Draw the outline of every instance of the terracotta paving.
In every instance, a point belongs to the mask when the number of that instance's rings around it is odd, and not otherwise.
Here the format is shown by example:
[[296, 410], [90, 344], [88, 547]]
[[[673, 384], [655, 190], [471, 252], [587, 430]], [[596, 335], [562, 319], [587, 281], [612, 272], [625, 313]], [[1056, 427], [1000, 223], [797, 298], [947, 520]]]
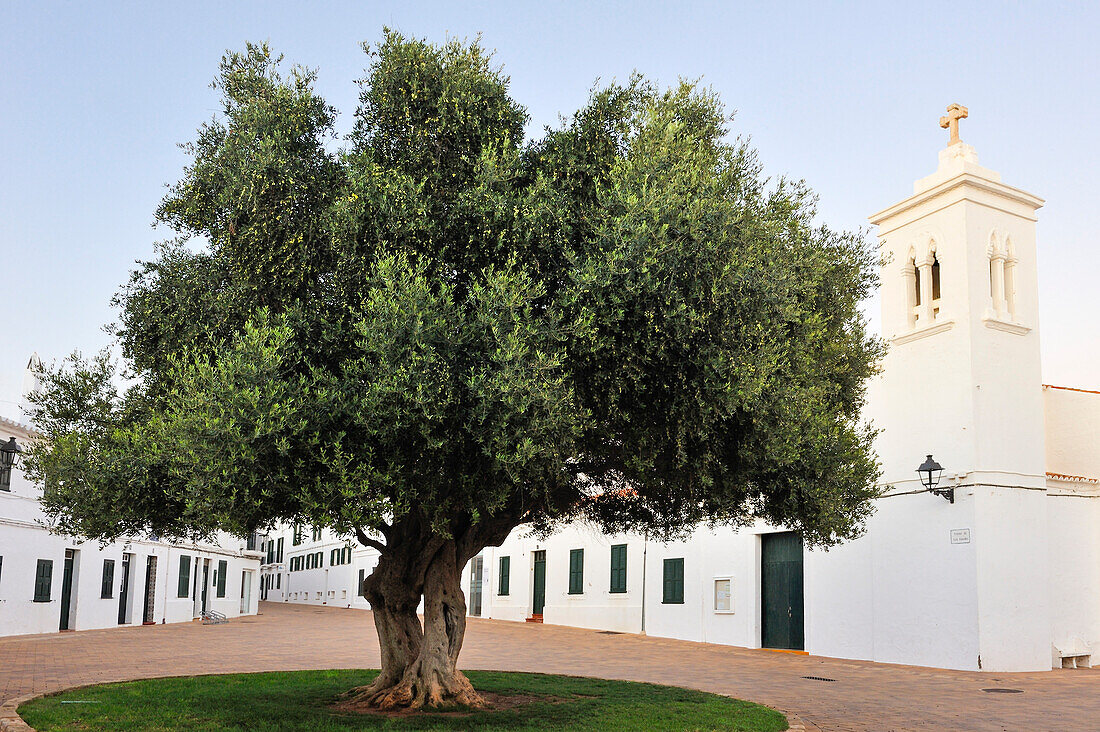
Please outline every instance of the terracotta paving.
[[[470, 621], [460, 664], [465, 668], [547, 672], [655, 682], [691, 687], [763, 703], [787, 712], [795, 728], [803, 724], [807, 730], [1100, 730], [1100, 670], [1070, 670], [1016, 674], [960, 672], [812, 657], [545, 625], [474, 619]], [[264, 603], [259, 616], [236, 619], [224, 625], [179, 624], [0, 639], [0, 702], [88, 684], [148, 677], [276, 670], [377, 667], [379, 654], [369, 611]], [[1017, 688], [1024, 693], [987, 693], [988, 688]], [[807, 676], [823, 677], [833, 681], [811, 680]]]

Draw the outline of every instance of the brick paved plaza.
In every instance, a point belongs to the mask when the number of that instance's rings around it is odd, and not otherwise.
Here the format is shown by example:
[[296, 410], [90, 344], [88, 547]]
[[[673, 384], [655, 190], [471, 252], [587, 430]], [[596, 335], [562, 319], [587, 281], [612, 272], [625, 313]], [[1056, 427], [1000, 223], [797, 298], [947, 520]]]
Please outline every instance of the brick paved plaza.
[[[810, 730], [1100, 730], [1100, 669], [1021, 674], [981, 674], [828, 659], [562, 627], [472, 619], [461, 659], [464, 668], [533, 671], [666, 683], [730, 695], [776, 707]], [[297, 605], [261, 604], [261, 616], [237, 619], [226, 625], [179, 624], [0, 639], [0, 702], [87, 684], [160, 676], [305, 669], [377, 667], [379, 654], [369, 612]], [[988, 688], [1020, 689], [1024, 693], [987, 693]], [[823, 677], [834, 681], [811, 680], [807, 676]]]

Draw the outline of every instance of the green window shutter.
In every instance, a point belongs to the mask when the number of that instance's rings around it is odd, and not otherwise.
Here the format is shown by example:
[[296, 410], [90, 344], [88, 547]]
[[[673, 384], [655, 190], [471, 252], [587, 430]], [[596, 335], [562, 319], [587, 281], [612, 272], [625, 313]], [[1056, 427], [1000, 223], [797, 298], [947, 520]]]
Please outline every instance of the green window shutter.
[[583, 594], [583, 549], [575, 549], [570, 551], [569, 584], [569, 594]]
[[357, 595], [361, 597], [365, 597], [365, 592], [363, 587], [365, 579], [365, 569], [359, 569], [358, 580]]
[[352, 549], [349, 547], [345, 547], [343, 551], [344, 553], [343, 563], [350, 563], [351, 559]]
[[221, 560], [218, 562], [217, 575], [217, 588], [216, 593], [218, 598], [225, 598], [226, 592], [227, 560]]
[[664, 559], [663, 566], [663, 604], [684, 604], [684, 559], [680, 558]]
[[103, 564], [101, 584], [101, 599], [113, 598], [113, 589], [115, 564], [114, 560], [108, 559], [104, 559]]
[[190, 578], [190, 556], [180, 556], [179, 572], [177, 594], [177, 598], [185, 598], [189, 596]]
[[509, 595], [510, 572], [510, 556], [504, 556], [500, 558], [499, 577], [499, 582], [498, 595], [505, 596]]
[[300, 524], [296, 523], [293, 526], [292, 541], [292, 545], [295, 546], [302, 544], [302, 536]]
[[615, 545], [611, 547], [610, 590], [611, 593], [625, 593], [627, 584], [626, 579], [627, 551], [627, 545]]
[[283, 562], [284, 554], [284, 538], [280, 537], [277, 542], [276, 562], [281, 563]]
[[34, 602], [49, 602], [51, 598], [52, 576], [52, 572], [53, 560], [38, 559], [35, 579]]
[[334, 566], [338, 564], [338, 549], [333, 549], [330, 553], [330, 565]]

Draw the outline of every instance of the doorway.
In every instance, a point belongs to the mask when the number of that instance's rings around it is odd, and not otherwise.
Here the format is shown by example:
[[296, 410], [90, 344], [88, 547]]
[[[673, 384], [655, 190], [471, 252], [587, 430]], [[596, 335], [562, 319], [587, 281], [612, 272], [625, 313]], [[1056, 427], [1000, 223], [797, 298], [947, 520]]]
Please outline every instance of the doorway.
[[249, 613], [251, 588], [251, 580], [252, 572], [245, 570], [242, 573], [240, 613], [245, 614]]
[[129, 578], [132, 554], [124, 553], [122, 558], [121, 571], [121, 583], [119, 597], [118, 624], [125, 624], [129, 622], [129, 610], [128, 606], [129, 598]]
[[191, 559], [194, 570], [191, 579], [192, 586], [190, 595], [193, 607], [193, 618], [199, 618], [202, 610], [201, 605], [202, 599], [199, 592], [199, 557], [194, 557]]
[[469, 613], [471, 616], [480, 617], [482, 613], [483, 575], [483, 557], [479, 555], [472, 559], [470, 565], [470, 593]]
[[762, 626], [761, 645], [766, 648], [794, 650], [805, 650], [804, 610], [803, 541], [797, 532], [782, 532], [761, 535], [761, 620]]
[[206, 559], [203, 563], [201, 599], [201, 613], [204, 614], [208, 611], [208, 593], [209, 585], [210, 559]]
[[147, 555], [145, 582], [143, 612], [143, 625], [150, 625], [155, 623], [154, 616], [157, 562], [157, 557], [154, 555]]
[[532, 613], [535, 616], [541, 616], [543, 613], [545, 602], [546, 560], [546, 550], [540, 550], [533, 553], [533, 580]]
[[73, 625], [72, 610], [73, 601], [72, 588], [76, 559], [76, 550], [65, 549], [64, 563], [59, 630], [71, 630]]

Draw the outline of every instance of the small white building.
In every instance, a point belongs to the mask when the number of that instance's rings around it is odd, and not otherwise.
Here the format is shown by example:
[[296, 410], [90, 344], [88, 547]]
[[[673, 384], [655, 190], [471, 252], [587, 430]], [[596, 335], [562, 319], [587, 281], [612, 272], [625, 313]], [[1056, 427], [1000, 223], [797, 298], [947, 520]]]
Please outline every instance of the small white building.
[[[0, 471], [0, 636], [190, 621], [208, 610], [230, 617], [257, 613], [260, 554], [247, 548], [245, 540], [224, 536], [215, 544], [172, 544], [149, 538], [133, 538], [104, 545], [49, 533], [39, 500], [42, 490], [25, 479], [17, 462], [13, 469]], [[31, 426], [0, 417], [0, 442], [25, 445], [35, 438]]]
[[[916, 182], [911, 196], [873, 215], [883, 257], [881, 291], [883, 336], [890, 346], [881, 375], [869, 385], [868, 416], [881, 431], [875, 447], [883, 465], [883, 491], [864, 536], [828, 551], [807, 550], [798, 535], [764, 523], [746, 529], [698, 529], [686, 541], [659, 543], [640, 535], [609, 536], [576, 524], [541, 542], [522, 527], [469, 563], [465, 580], [469, 614], [514, 621], [533, 621], [741, 646], [803, 651], [817, 655], [967, 670], [1028, 671], [1089, 664], [1100, 651], [1100, 393], [1042, 384], [1039, 349], [1036, 214], [1043, 200], [1002, 182], [998, 173], [980, 166], [973, 148], [957, 139], [957, 111], [951, 144], [940, 153], [937, 172]], [[330, 555], [342, 541], [317, 538], [287, 550], [292, 565], [282, 579], [285, 601], [367, 606], [355, 589], [375, 562], [376, 553], [354, 548], [350, 565], [331, 566]], [[936, 494], [925, 491], [915, 470], [930, 452], [945, 469]]]

